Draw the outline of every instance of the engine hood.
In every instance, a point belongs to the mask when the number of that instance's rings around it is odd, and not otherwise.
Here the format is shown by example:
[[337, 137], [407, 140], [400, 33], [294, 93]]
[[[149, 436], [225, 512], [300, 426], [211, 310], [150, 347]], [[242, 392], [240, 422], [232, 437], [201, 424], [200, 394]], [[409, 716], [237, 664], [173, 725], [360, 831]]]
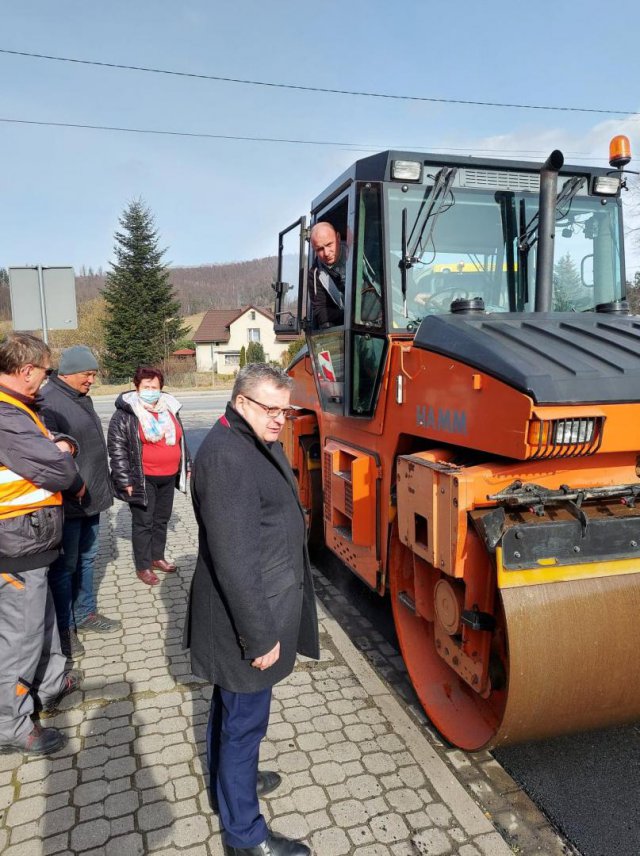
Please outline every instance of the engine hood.
[[415, 347], [438, 353], [469, 365], [527, 394], [538, 404], [585, 403], [619, 403], [640, 401], [640, 316], [633, 316], [588, 312], [584, 313], [510, 313], [427, 316], [419, 326], [414, 341]]

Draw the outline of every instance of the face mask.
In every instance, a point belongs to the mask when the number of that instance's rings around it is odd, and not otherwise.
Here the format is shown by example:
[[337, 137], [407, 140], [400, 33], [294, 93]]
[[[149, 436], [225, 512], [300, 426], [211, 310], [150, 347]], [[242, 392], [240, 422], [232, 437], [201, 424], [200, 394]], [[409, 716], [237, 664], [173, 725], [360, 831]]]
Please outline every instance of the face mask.
[[144, 389], [138, 392], [139, 396], [144, 403], [151, 404], [155, 404], [159, 399], [161, 394], [161, 390], [151, 389]]

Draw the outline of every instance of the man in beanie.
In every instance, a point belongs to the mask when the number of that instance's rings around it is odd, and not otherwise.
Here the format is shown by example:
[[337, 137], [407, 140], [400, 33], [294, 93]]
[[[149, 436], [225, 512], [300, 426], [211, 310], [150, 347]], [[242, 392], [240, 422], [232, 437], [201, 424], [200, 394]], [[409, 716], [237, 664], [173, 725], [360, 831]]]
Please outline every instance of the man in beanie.
[[89, 348], [78, 344], [63, 351], [57, 372], [53, 372], [42, 392], [42, 413], [45, 424], [53, 432], [72, 433], [79, 446], [76, 464], [86, 486], [86, 492], [80, 497], [64, 493], [64, 510], [65, 516], [61, 556], [50, 566], [49, 582], [55, 605], [62, 650], [70, 659], [83, 654], [84, 649], [77, 636], [77, 630], [110, 633], [120, 628], [121, 623], [98, 614], [94, 589], [94, 567], [98, 546], [100, 513], [111, 507], [112, 501], [106, 444], [101, 424], [88, 393], [95, 380], [98, 368], [97, 360]]

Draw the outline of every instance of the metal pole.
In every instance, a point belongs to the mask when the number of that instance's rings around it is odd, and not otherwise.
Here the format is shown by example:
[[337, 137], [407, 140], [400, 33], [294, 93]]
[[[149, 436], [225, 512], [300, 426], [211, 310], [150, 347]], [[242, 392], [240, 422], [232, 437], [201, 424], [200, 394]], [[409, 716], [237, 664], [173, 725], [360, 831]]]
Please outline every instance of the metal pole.
[[40, 299], [41, 317], [42, 322], [43, 340], [45, 344], [48, 344], [47, 320], [45, 298], [44, 286], [43, 269], [41, 265], [38, 265], [37, 268]]

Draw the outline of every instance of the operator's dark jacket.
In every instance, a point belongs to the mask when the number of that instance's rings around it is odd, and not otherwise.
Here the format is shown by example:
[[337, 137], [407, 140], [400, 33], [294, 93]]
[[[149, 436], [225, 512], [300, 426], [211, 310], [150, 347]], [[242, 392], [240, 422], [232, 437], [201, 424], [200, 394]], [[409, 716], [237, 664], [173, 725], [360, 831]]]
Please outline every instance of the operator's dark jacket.
[[[60, 451], [53, 441], [44, 436], [31, 417], [22, 410], [5, 402], [0, 402], [0, 462], [14, 472], [38, 486], [52, 492], [67, 490], [78, 492], [82, 487], [83, 481], [70, 454]], [[62, 506], [47, 506], [31, 513], [0, 520], [0, 571], [18, 573], [50, 565], [57, 557], [62, 536], [63, 516]], [[1, 386], [2, 391], [25, 404], [37, 414], [39, 409], [32, 399]], [[72, 437], [56, 436], [55, 439], [68, 439], [74, 444]]]
[[[321, 276], [330, 277], [329, 271], [320, 267], [316, 261], [308, 273], [308, 290], [312, 311], [312, 322], [315, 329], [338, 326], [344, 323], [344, 309], [336, 304], [321, 282]], [[342, 291], [344, 291], [344, 284], [342, 284]]]
[[[142, 457], [142, 443], [139, 433], [139, 421], [130, 403], [133, 396], [137, 396], [137, 392], [129, 391], [120, 395], [115, 402], [116, 409], [110, 421], [107, 436], [107, 443], [111, 469], [111, 480], [114, 493], [117, 498], [127, 503], [146, 506], [147, 502], [146, 484], [144, 475]], [[182, 427], [181, 448], [181, 461], [176, 477], [176, 488], [185, 494], [187, 487], [187, 470], [191, 463], [186, 443], [184, 428], [179, 415], [181, 404], [173, 395], [162, 392], [173, 415]], [[130, 497], [126, 490], [128, 484], [134, 488]]]
[[41, 389], [42, 403], [41, 413], [44, 423], [53, 434], [60, 432], [73, 435], [79, 445], [75, 462], [86, 486], [86, 492], [80, 500], [69, 490], [64, 495], [64, 507], [65, 519], [86, 517], [98, 514], [111, 506], [113, 501], [109, 478], [108, 456], [103, 430], [90, 396], [79, 393], [53, 373], [45, 386]]
[[[229, 691], [247, 693], [260, 691], [284, 679], [294, 668], [296, 652], [315, 658], [319, 657], [318, 629], [315, 598], [306, 543], [304, 514], [298, 498], [297, 485], [279, 442], [267, 445], [260, 441], [248, 423], [228, 404], [225, 419], [217, 422], [204, 440], [194, 462], [191, 488], [199, 531], [199, 551], [192, 585], [184, 641], [191, 650], [191, 672]], [[264, 672], [251, 666], [251, 659], [269, 652], [280, 642], [280, 659]]]

